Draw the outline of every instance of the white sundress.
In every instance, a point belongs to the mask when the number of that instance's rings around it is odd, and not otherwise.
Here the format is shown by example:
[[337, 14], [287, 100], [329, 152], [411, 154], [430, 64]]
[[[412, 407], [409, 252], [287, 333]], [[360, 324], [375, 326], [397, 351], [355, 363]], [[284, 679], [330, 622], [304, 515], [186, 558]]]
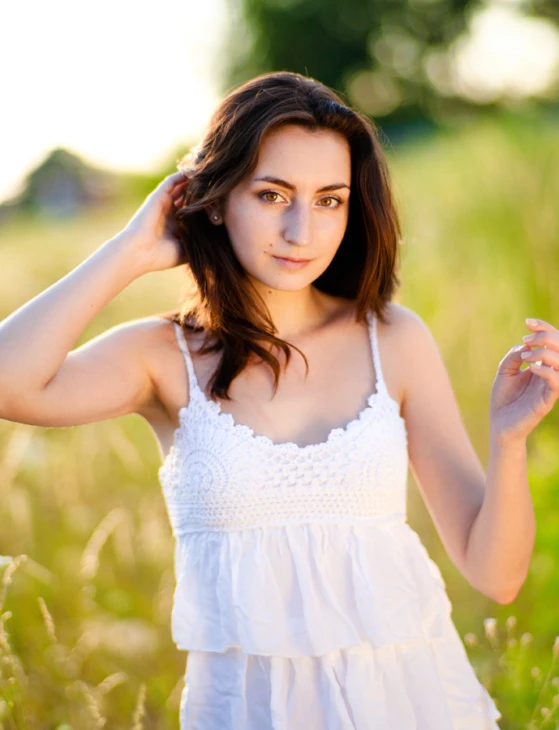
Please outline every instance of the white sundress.
[[367, 317], [377, 383], [364, 409], [346, 427], [333, 429], [324, 442], [301, 447], [291, 442], [277, 444], [236, 422], [200, 390], [181, 326], [174, 325], [190, 381], [190, 403], [182, 409], [173, 445], [158, 472], [174, 535], [176, 585], [172, 615], [172, 636], [179, 649], [189, 651], [180, 714], [181, 730], [498, 730], [499, 710], [477, 678], [451, 617], [452, 609], [440, 571], [406, 520], [407, 432], [397, 404], [389, 395], [382, 375], [375, 315]]

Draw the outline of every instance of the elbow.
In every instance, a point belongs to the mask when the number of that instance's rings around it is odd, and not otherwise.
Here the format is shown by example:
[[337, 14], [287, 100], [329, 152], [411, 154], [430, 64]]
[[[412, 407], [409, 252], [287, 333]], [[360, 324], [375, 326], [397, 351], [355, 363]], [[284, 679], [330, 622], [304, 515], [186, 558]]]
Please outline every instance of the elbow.
[[470, 581], [471, 585], [477, 590], [491, 600], [500, 605], [508, 605], [514, 602], [518, 596], [524, 584], [527, 577], [528, 571], [524, 570], [521, 574], [517, 574], [514, 579], [507, 582], [498, 582], [494, 580], [490, 580], [486, 579], [483, 583]]
[[528, 567], [522, 574], [522, 575], [518, 577], [515, 583], [506, 587], [502, 587], [497, 594], [493, 596], [493, 600], [502, 605], [507, 605], [512, 603], [516, 599], [526, 580], [528, 573]]
[[507, 605], [512, 603], [517, 597], [522, 586], [522, 583], [509, 587], [503, 587], [487, 586], [473, 585], [473, 587], [485, 596], [494, 602], [501, 605]]
[[518, 583], [513, 586], [506, 589], [502, 589], [498, 592], [492, 591], [491, 594], [487, 593], [487, 594], [492, 600], [501, 605], [508, 605], [512, 603], [517, 597], [523, 585], [524, 581], [520, 582], [522, 583]]
[[515, 592], [502, 593], [496, 596], [492, 596], [492, 600], [501, 605], [507, 605], [512, 603], [516, 598], [520, 590], [513, 591]]
[[481, 590], [478, 586], [476, 588], [480, 593], [488, 598], [492, 601], [500, 605], [507, 605], [512, 603], [516, 598], [518, 594], [518, 591], [512, 592], [498, 592], [498, 593], [493, 590], [489, 590], [485, 589]]

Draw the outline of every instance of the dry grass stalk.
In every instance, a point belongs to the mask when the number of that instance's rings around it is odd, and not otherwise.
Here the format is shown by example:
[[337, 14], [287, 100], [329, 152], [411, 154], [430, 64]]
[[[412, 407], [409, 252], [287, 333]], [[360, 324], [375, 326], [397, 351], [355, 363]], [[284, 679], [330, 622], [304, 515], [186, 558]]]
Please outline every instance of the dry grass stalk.
[[48, 636], [52, 643], [56, 643], [57, 641], [54, 621], [49, 611], [43, 598], [39, 596], [37, 599], [41, 611]]
[[96, 692], [101, 696], [105, 696], [109, 692], [115, 687], [124, 682], [128, 680], [128, 675], [123, 672], [117, 672], [107, 676], [102, 682], [98, 684], [96, 688]]
[[143, 723], [142, 721], [145, 716], [146, 684], [142, 683], [139, 690], [138, 695], [136, 706], [133, 717], [133, 721], [132, 730], [143, 730]]
[[113, 531], [121, 521], [125, 515], [125, 511], [121, 508], [115, 508], [104, 517], [92, 534], [83, 552], [81, 562], [81, 574], [84, 581], [89, 581], [95, 576], [98, 569], [100, 552], [103, 546]]
[[0, 611], [2, 611], [5, 601], [9, 585], [11, 584], [13, 575], [17, 569], [27, 558], [26, 554], [22, 554], [10, 560], [10, 561], [6, 568], [1, 582], [0, 601]]
[[105, 717], [103, 717], [99, 704], [99, 700], [94, 689], [90, 687], [87, 683], [81, 680], [76, 680], [68, 689], [73, 693], [78, 693], [82, 695], [85, 701], [85, 705], [89, 713], [90, 727], [93, 730], [100, 730], [105, 727], [107, 721]]

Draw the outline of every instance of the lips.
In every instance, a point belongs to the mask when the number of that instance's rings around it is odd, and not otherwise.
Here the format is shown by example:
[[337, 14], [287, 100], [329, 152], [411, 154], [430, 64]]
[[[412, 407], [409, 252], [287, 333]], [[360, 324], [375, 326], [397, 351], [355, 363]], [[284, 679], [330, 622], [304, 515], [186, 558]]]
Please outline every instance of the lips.
[[277, 266], [281, 268], [284, 271], [295, 271], [300, 270], [307, 266], [313, 259], [300, 259], [288, 258], [273, 256], [273, 257], [276, 262]]
[[297, 259], [297, 258], [284, 257], [274, 256], [274, 258], [277, 258], [282, 260], [289, 261], [296, 263], [299, 263], [308, 262], [312, 259], [305, 259], [301, 258]]

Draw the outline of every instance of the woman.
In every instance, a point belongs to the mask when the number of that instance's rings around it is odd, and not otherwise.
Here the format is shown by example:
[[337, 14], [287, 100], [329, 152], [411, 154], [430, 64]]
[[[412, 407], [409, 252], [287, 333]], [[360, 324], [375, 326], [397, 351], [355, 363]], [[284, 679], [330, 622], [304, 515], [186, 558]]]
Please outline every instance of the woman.
[[[465, 431], [442, 360], [427, 328], [415, 313], [390, 301], [395, 293], [399, 227], [385, 162], [373, 126], [326, 87], [311, 79], [285, 72], [257, 77], [230, 93], [216, 110], [202, 144], [150, 195], [127, 227], [61, 280], [12, 314], [0, 326], [1, 417], [42, 426], [70, 426], [138, 412], [150, 423], [165, 457], [159, 473], [176, 541], [176, 589], [171, 628], [178, 647], [189, 651], [181, 712], [181, 728], [246, 730], [332, 728], [442, 730], [496, 728], [500, 713], [474, 673], [454, 625], [441, 573], [406, 520], [406, 477], [408, 460], [443, 542], [455, 564], [474, 587], [501, 604], [512, 601], [526, 578], [536, 528], [526, 472], [526, 436], [553, 406], [559, 394], [559, 332], [547, 322], [526, 320], [533, 338], [522, 347], [513, 346], [500, 363], [490, 399], [491, 451], [486, 477]], [[180, 312], [126, 322], [76, 349], [70, 349], [94, 316], [133, 280], [147, 273], [186, 264], [192, 288]]]

